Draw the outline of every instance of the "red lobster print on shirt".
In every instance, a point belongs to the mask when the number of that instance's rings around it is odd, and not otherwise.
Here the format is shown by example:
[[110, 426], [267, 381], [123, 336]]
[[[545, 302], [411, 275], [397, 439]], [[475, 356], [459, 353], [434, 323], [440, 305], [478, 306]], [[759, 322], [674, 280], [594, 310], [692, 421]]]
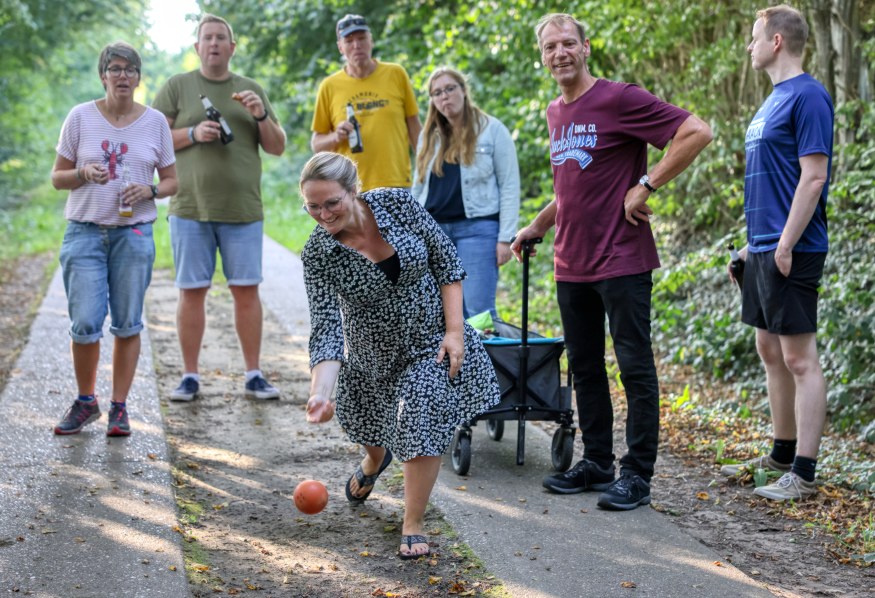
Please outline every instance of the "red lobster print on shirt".
[[101, 145], [104, 155], [103, 160], [108, 168], [110, 176], [110, 180], [115, 180], [119, 177], [116, 172], [117, 166], [123, 165], [125, 160], [124, 156], [128, 150], [127, 144], [122, 142], [114, 143], [108, 140], [104, 140]]

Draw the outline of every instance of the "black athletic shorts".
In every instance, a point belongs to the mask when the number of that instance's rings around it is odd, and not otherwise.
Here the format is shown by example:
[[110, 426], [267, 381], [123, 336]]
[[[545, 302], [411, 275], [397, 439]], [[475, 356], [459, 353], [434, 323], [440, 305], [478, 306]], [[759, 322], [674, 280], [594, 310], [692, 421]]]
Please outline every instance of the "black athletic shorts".
[[742, 299], [742, 321], [746, 324], [780, 335], [815, 333], [817, 329], [817, 309], [818, 289], [823, 272], [826, 253], [793, 252], [790, 275], [786, 277], [779, 271], [775, 262], [775, 250], [761, 253], [748, 253], [745, 265]]

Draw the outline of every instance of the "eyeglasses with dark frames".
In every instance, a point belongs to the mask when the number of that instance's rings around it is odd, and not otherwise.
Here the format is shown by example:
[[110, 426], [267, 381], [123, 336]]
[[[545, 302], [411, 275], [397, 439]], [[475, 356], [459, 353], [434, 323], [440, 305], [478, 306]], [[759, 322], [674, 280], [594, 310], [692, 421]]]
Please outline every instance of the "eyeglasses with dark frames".
[[107, 68], [105, 72], [112, 78], [119, 78], [123, 72], [128, 78], [133, 78], [139, 75], [139, 71], [136, 67], [130, 66], [122, 68], [118, 66], [114, 66]]

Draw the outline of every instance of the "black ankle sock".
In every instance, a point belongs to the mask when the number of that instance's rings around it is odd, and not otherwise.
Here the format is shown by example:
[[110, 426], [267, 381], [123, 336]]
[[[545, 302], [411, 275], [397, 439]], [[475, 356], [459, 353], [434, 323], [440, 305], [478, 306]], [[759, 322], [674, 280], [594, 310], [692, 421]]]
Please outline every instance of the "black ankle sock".
[[817, 460], [797, 455], [793, 461], [791, 471], [804, 480], [812, 483], [815, 479], [815, 475]]
[[95, 401], [96, 397], [94, 394], [90, 394], [92, 395], [78, 395], [78, 399], [77, 400], [84, 403], [91, 403]]
[[794, 458], [796, 454], [797, 439], [788, 440], [774, 439], [773, 446], [771, 453], [771, 458], [781, 464], [789, 464], [794, 462]]

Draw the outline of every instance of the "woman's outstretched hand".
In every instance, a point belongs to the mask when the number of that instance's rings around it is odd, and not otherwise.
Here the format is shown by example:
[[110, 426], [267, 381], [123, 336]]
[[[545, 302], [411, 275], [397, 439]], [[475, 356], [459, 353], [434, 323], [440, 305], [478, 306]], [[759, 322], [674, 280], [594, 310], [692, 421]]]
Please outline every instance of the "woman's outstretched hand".
[[309, 423], [324, 423], [330, 421], [334, 415], [335, 409], [335, 403], [329, 400], [320, 395], [313, 395], [308, 399], [306, 416]]

